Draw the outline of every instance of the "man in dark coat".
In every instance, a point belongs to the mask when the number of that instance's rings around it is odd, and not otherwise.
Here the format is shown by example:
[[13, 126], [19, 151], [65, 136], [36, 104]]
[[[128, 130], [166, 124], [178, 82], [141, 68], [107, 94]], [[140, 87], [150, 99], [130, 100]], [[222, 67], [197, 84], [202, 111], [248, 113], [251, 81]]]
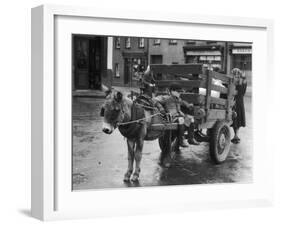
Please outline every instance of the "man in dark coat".
[[[187, 108], [188, 109], [194, 106], [192, 105], [194, 104], [190, 104], [180, 98], [180, 95], [179, 90], [181, 87], [177, 84], [171, 84], [170, 89], [170, 95], [161, 95], [156, 97], [155, 100], [161, 104], [164, 108], [165, 112], [163, 113], [169, 113], [172, 117], [172, 119], [177, 120], [179, 124], [179, 130], [180, 146], [185, 147], [189, 146], [187, 145], [189, 144], [187, 143], [196, 145], [200, 144], [194, 139], [194, 117], [190, 115], [186, 114], [185, 114], [181, 111], [181, 107]], [[184, 137], [184, 133], [186, 129], [187, 126], [188, 130], [188, 143]]]
[[148, 66], [146, 70], [143, 74], [140, 80], [140, 85], [141, 93], [146, 95], [150, 97], [152, 97], [153, 89], [155, 86], [155, 80], [153, 76], [153, 75], [150, 70], [150, 66]]
[[238, 134], [240, 127], [245, 127], [246, 125], [245, 109], [244, 102], [244, 96], [246, 92], [247, 85], [247, 81], [245, 76], [241, 71], [240, 69], [236, 68], [232, 69], [232, 73], [234, 77], [236, 88], [237, 93], [234, 99], [235, 101], [233, 108], [237, 115], [233, 120], [233, 122], [232, 126], [235, 134], [233, 139], [231, 141], [236, 144], [240, 142], [240, 137], [239, 139]]

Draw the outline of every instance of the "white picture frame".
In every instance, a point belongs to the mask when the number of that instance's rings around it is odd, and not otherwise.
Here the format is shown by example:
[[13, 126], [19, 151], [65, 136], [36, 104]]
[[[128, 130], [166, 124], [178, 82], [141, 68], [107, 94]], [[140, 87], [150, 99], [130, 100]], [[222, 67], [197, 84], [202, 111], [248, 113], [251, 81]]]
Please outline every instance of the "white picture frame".
[[[260, 111], [271, 105], [269, 97], [272, 91], [270, 87], [273, 83], [273, 24], [272, 20], [246, 18], [187, 15], [165, 12], [160, 13], [131, 11], [116, 11], [112, 9], [104, 9], [49, 5], [44, 5], [32, 9], [32, 187], [32, 195], [31, 208], [32, 216], [42, 220], [49, 220], [105, 216], [183, 211], [200, 209], [219, 208], [247, 207], [271, 205], [273, 200], [273, 183], [272, 178], [268, 176], [273, 170], [273, 149], [266, 148], [270, 139], [260, 132], [266, 133], [267, 129], [266, 120], [268, 116], [265, 111]], [[142, 188], [128, 189], [96, 190], [84, 192], [73, 192], [69, 183], [71, 176], [71, 143], [68, 136], [57, 139], [58, 132], [63, 125], [70, 134], [71, 115], [68, 99], [71, 95], [71, 80], [61, 83], [62, 76], [55, 76], [61, 73], [60, 65], [67, 65], [71, 60], [71, 47], [61, 45], [72, 31], [89, 33], [89, 27], [96, 28], [95, 34], [108, 35], [126, 35], [130, 36], [187, 39], [246, 41], [253, 41], [253, 73], [255, 77], [253, 84], [254, 137], [253, 184], [232, 184], [198, 185]], [[66, 62], [60, 61], [62, 50], [67, 57]], [[69, 114], [61, 125], [62, 115], [69, 112]], [[133, 29], [132, 25], [143, 28], [143, 33], [138, 33], [141, 29]], [[71, 67], [67, 67], [67, 72], [71, 74]], [[255, 124], [259, 120], [259, 131]], [[65, 100], [65, 106], [60, 105]], [[263, 108], [258, 105], [263, 102]], [[241, 35], [232, 31], [239, 31]], [[263, 92], [257, 92], [263, 88]], [[260, 141], [258, 145], [254, 142]], [[165, 29], [167, 25], [170, 29]]]

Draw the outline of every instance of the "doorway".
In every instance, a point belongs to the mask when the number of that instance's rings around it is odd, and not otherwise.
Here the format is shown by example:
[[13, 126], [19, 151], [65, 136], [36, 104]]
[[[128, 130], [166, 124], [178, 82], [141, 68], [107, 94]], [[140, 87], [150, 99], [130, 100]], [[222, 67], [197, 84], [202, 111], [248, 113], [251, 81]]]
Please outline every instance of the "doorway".
[[138, 55], [134, 57], [133, 56], [127, 57], [124, 58], [124, 83], [125, 85], [134, 86], [139, 80], [139, 74], [144, 72], [146, 67], [147, 62], [145, 58], [142, 56], [138, 56]]
[[129, 58], [125, 58], [124, 73], [124, 83], [125, 85], [129, 85], [130, 81], [131, 73], [131, 66], [132, 68], [131, 63], [131, 59]]
[[78, 35], [73, 37], [74, 51], [74, 87], [77, 91], [77, 89], [101, 89], [101, 85], [102, 59], [102, 37], [94, 36], [84, 36]]

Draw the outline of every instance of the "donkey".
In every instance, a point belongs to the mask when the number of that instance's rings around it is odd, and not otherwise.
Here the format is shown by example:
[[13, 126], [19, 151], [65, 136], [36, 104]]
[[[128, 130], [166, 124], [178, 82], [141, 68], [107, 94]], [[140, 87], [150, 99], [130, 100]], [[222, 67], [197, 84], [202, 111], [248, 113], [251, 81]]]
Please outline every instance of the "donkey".
[[[127, 182], [131, 179], [134, 183], [138, 181], [141, 169], [140, 165], [142, 157], [142, 153], [144, 142], [144, 140], [154, 140], [163, 137], [163, 131], [157, 130], [151, 130], [150, 127], [152, 124], [157, 123], [163, 124], [165, 120], [160, 113], [156, 108], [152, 111], [150, 110], [146, 110], [141, 106], [135, 103], [130, 99], [126, 97], [119, 91], [114, 90], [107, 93], [106, 100], [101, 110], [101, 116], [103, 116], [103, 122], [102, 131], [107, 134], [111, 134], [117, 127], [122, 135], [127, 138], [128, 156], [128, 167], [126, 172], [124, 176], [124, 181]], [[162, 149], [161, 162], [164, 162], [164, 158], [167, 159], [167, 153], [164, 153]], [[169, 160], [165, 164], [166, 167], [169, 167]], [[134, 166], [134, 161], [135, 163], [135, 169]]]

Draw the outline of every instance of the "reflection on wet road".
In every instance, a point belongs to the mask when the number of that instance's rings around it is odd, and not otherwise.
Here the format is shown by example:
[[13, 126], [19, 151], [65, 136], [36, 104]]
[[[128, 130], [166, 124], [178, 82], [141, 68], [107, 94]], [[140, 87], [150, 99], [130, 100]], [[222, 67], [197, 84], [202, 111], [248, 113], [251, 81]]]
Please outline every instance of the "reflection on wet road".
[[144, 146], [140, 177], [138, 183], [123, 183], [123, 177], [127, 167], [127, 151], [126, 142], [117, 129], [112, 135], [107, 135], [101, 132], [101, 119], [99, 116], [99, 111], [104, 100], [91, 98], [74, 98], [73, 107], [73, 189], [77, 190], [81, 189], [114, 188], [142, 186], [171, 185], [194, 184], [217, 183], [227, 183], [232, 182], [247, 183], [252, 181], [252, 131], [251, 108], [251, 97], [245, 97], [247, 128], [242, 128], [240, 133], [241, 143], [237, 145], [232, 144], [230, 154], [227, 160], [223, 164], [217, 165], [213, 164], [209, 157], [209, 143], [202, 143], [198, 146], [191, 145], [187, 148], [182, 148], [180, 153], [176, 157], [171, 168], [167, 169], [158, 165], [160, 150], [158, 145], [158, 141], [147, 141]]

